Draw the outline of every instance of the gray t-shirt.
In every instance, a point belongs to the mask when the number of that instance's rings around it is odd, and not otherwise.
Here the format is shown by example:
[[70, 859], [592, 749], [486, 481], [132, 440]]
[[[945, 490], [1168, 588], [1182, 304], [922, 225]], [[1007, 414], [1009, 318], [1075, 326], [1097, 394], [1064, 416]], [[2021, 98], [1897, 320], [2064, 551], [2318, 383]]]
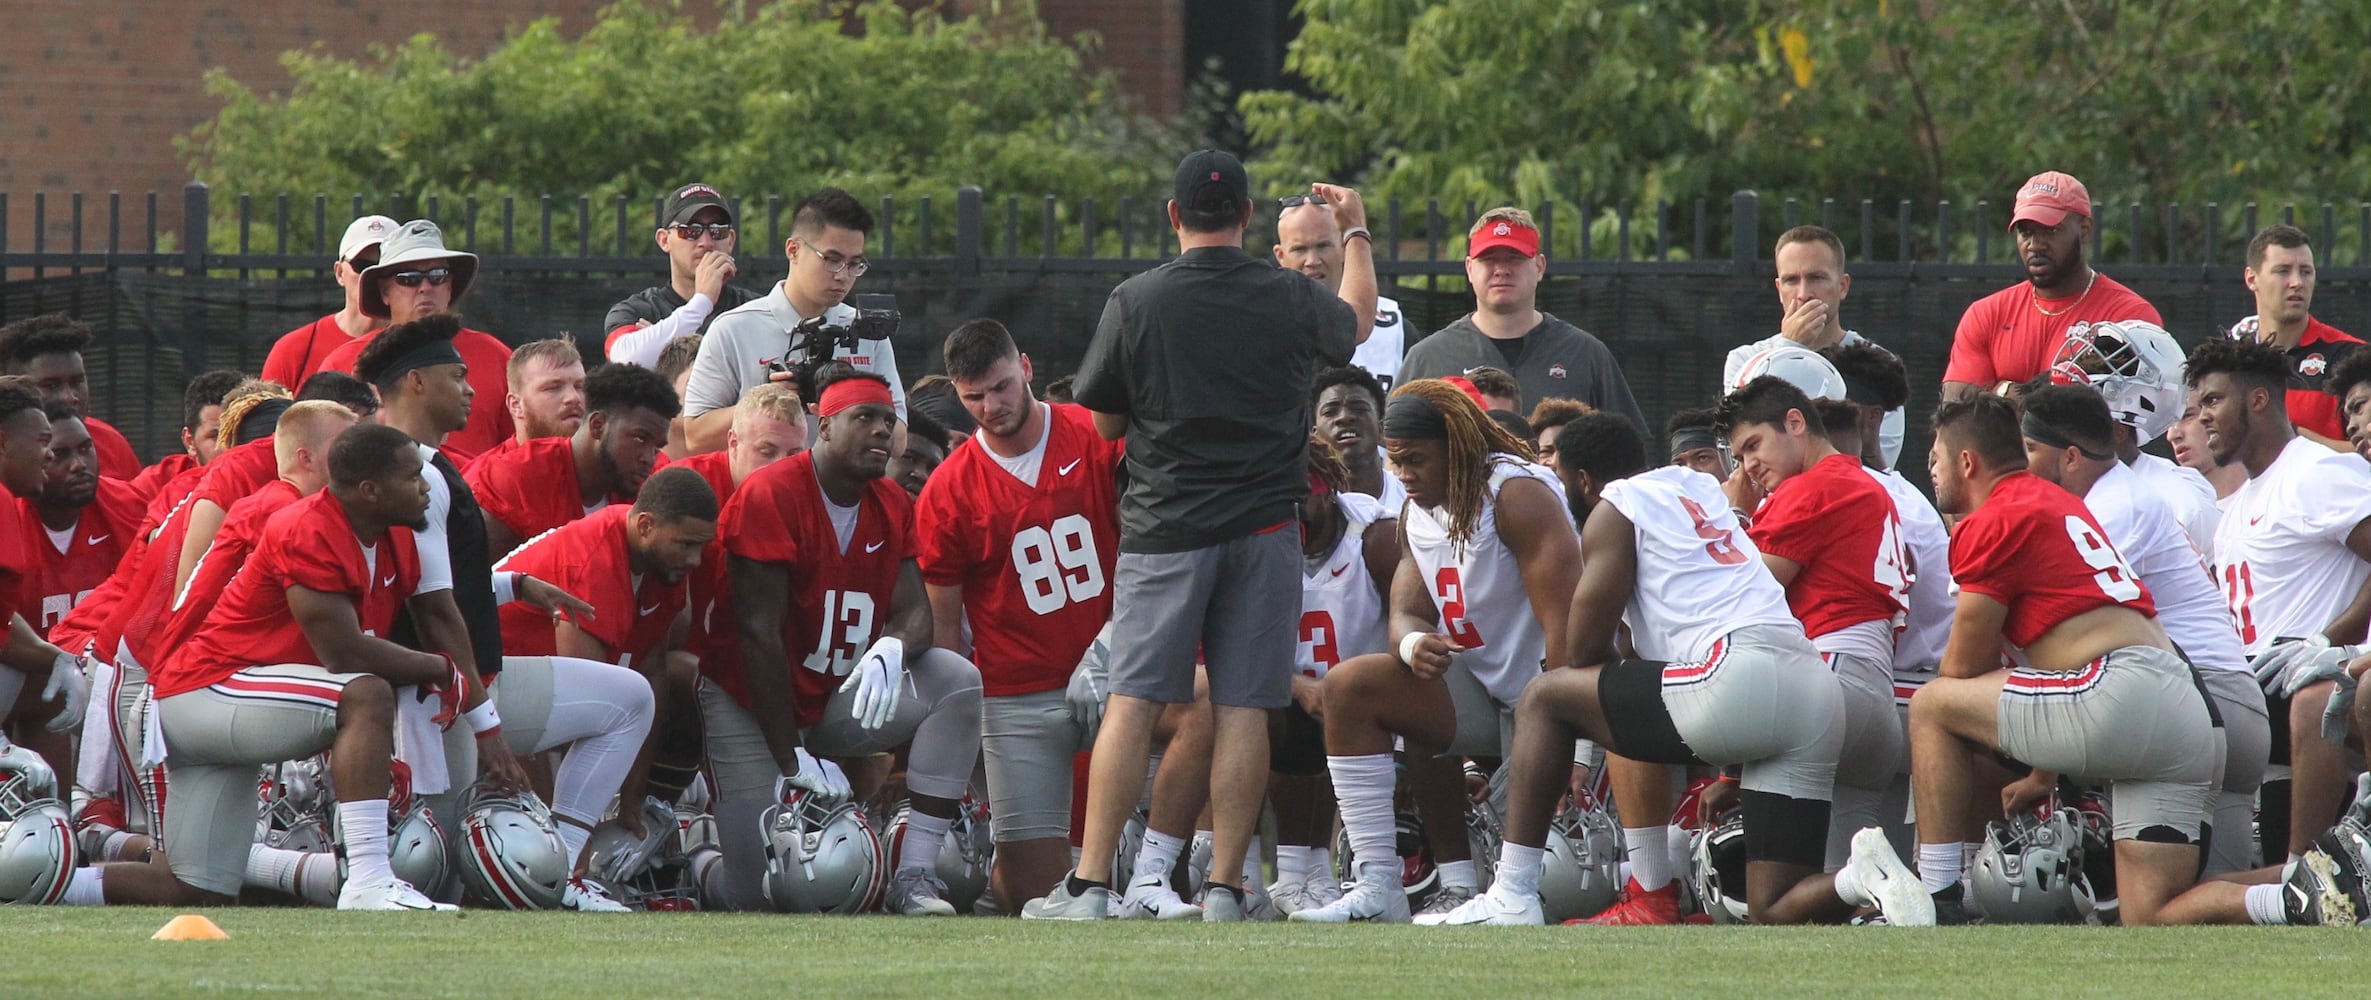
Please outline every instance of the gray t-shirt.
[[[805, 338], [792, 339], [789, 332], [802, 320], [778, 283], [769, 293], [714, 317], [695, 357], [685, 389], [683, 414], [694, 418], [713, 410], [731, 408], [744, 390], [769, 380], [768, 366], [798, 351]], [[857, 368], [882, 374], [890, 383], [894, 405], [901, 419], [905, 416], [905, 393], [889, 340], [859, 340], [853, 351], [842, 347], [834, 356]], [[858, 310], [841, 302], [825, 312], [832, 324], [854, 323]]]
[[1126, 453], [1127, 487], [1121, 501], [1122, 552], [1185, 552], [1240, 538], [1291, 519], [1308, 490], [1304, 458], [1311, 421], [1308, 388], [1320, 367], [1347, 364], [1355, 348], [1357, 320], [1354, 311], [1320, 283], [1232, 247], [1196, 248], [1165, 264], [1121, 283], [1111, 294], [1073, 386], [1077, 402], [1095, 411], [1129, 416]]
[[1567, 398], [1586, 403], [1599, 410], [1624, 416], [1645, 434], [1647, 425], [1616, 360], [1602, 340], [1543, 311], [1541, 322], [1525, 334], [1512, 362], [1500, 346], [1476, 327], [1470, 314], [1418, 342], [1408, 353], [1400, 373], [1400, 383], [1418, 379], [1460, 376], [1469, 368], [1485, 365], [1505, 369], [1515, 376], [1523, 393], [1519, 404], [1527, 410], [1544, 398]]

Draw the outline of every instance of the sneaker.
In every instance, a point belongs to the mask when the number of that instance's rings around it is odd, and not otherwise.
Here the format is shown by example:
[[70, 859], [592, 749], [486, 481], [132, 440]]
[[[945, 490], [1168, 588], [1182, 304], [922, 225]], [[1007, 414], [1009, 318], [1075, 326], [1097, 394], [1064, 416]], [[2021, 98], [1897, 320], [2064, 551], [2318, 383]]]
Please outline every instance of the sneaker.
[[1643, 889], [1635, 878], [1627, 879], [1621, 900], [1594, 917], [1567, 919], [1565, 925], [1612, 926], [1663, 926], [1680, 924], [1678, 879], [1652, 891]]
[[1388, 863], [1363, 867], [1361, 879], [1339, 899], [1325, 906], [1297, 911], [1289, 917], [1294, 922], [1341, 923], [1360, 922], [1389, 923], [1410, 923], [1411, 919], [1406, 892], [1396, 882], [1397, 864]]
[[883, 904], [884, 911], [890, 914], [908, 916], [956, 916], [955, 907], [944, 899], [947, 889], [942, 879], [931, 869], [917, 866], [900, 868], [892, 875]]
[[2353, 926], [2366, 917], [2362, 874], [2356, 867], [2352, 856], [2339, 839], [2340, 830], [2334, 829], [2323, 834], [2284, 874], [2283, 885], [2284, 910], [2291, 925], [2316, 926]]
[[1970, 922], [1961, 885], [1956, 883], [1954, 885], [1930, 894], [1934, 911], [1934, 926], [1964, 926]]
[[1890, 926], [1933, 926], [1938, 922], [1935, 902], [1918, 878], [1896, 855], [1883, 831], [1876, 827], [1866, 827], [1853, 835], [1847, 869], [1855, 874], [1859, 889], [1871, 899]]
[[1281, 919], [1302, 909], [1313, 909], [1324, 904], [1313, 899], [1310, 882], [1279, 882], [1267, 886], [1266, 893], [1272, 906]]
[[1490, 889], [1445, 912], [1420, 914], [1414, 917], [1415, 924], [1431, 926], [1487, 925], [1510, 926], [1539, 926], [1544, 924], [1544, 915], [1539, 897], [1535, 894], [1516, 894], [1497, 885]]
[[1027, 901], [1022, 908], [1022, 919], [1085, 921], [1103, 920], [1109, 917], [1113, 892], [1106, 886], [1091, 886], [1082, 894], [1073, 894], [1069, 887], [1069, 878], [1066, 874], [1045, 896]]
[[1118, 919], [1188, 920], [1202, 918], [1201, 907], [1186, 901], [1172, 888], [1168, 875], [1160, 873], [1144, 873], [1132, 880], [1120, 900]]
[[458, 907], [451, 904], [439, 903], [425, 896], [403, 879], [391, 874], [381, 880], [347, 880], [339, 892], [337, 908], [341, 910], [457, 912]]
[[631, 908], [612, 897], [599, 884], [579, 876], [570, 878], [564, 887], [561, 899], [561, 909], [580, 912], [617, 913], [632, 912]]
[[1246, 922], [1249, 918], [1249, 903], [1243, 890], [1231, 890], [1221, 885], [1211, 885], [1204, 888], [1199, 898], [1201, 918], [1204, 922]]
[[1303, 887], [1304, 894], [1311, 907], [1321, 907], [1331, 904], [1342, 897], [1345, 891], [1344, 884], [1329, 871], [1312, 873]]
[[1422, 906], [1412, 911], [1420, 923], [1426, 922], [1420, 919], [1425, 916], [1440, 917], [1456, 910], [1478, 896], [1476, 889], [1463, 886], [1442, 885], [1434, 891]]

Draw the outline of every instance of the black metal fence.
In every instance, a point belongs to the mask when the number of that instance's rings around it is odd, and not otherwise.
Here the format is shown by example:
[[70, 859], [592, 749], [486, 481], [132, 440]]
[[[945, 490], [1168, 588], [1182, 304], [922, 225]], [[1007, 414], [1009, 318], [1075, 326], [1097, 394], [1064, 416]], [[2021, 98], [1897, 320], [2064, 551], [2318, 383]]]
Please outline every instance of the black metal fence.
[[[456, 246], [482, 255], [480, 278], [460, 307], [473, 323], [513, 343], [569, 333], [597, 352], [601, 319], [612, 302], [665, 278], [665, 262], [650, 239], [659, 205], [572, 198], [422, 201], [237, 196], [225, 205], [202, 184], [181, 190], [180, 226], [162, 227], [159, 195], [0, 198], [0, 322], [63, 309], [103, 331], [89, 361], [98, 412], [116, 422], [147, 457], [176, 446], [179, 390], [189, 374], [216, 366], [256, 370], [276, 337], [339, 307], [340, 293], [328, 273], [347, 220], [366, 212], [436, 219]], [[1552, 255], [1540, 305], [1608, 341], [1651, 420], [1712, 398], [1727, 349], [1775, 331], [1779, 314], [1767, 247], [1785, 227], [1814, 221], [1840, 233], [1851, 257], [1846, 323], [1904, 356], [1917, 391], [1913, 411], [1931, 407], [1959, 313], [1979, 296], [2024, 278], [2005, 233], [2007, 207], [1986, 201], [1929, 205], [1777, 201], [1742, 192], [1726, 199], [1644, 205], [1571, 202], [1534, 209]], [[1111, 286], [1174, 255], [1176, 245], [1158, 201], [993, 200], [968, 187], [948, 201], [880, 202], [869, 271], [858, 290], [896, 294], [907, 320], [894, 345], [908, 380], [938, 369], [937, 338], [963, 319], [987, 314], [1010, 324], [1046, 380], [1074, 369]], [[2253, 309], [2239, 276], [2243, 244], [2262, 222], [2292, 221], [2311, 233], [2322, 255], [2316, 314], [2346, 330], [2371, 327], [2371, 206], [2097, 207], [2093, 262], [2152, 301], [2185, 343], [2209, 336]], [[1419, 336], [1471, 309], [1458, 252], [1465, 224], [1487, 206], [1389, 203], [1370, 206], [1380, 273]], [[771, 196], [742, 201], [741, 284], [760, 289], [781, 277], [789, 200]], [[31, 246], [7, 243], [13, 213], [30, 214]], [[1911, 448], [1923, 449], [1923, 419], [1913, 419]], [[1255, 229], [1254, 252], [1265, 252], [1266, 229]]]

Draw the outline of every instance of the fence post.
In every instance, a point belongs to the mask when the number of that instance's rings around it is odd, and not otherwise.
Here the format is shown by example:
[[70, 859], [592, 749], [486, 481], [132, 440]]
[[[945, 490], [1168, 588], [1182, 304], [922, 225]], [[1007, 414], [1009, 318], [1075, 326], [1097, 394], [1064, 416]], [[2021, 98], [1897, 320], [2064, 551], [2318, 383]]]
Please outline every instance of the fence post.
[[205, 297], [201, 292], [206, 272], [206, 261], [210, 239], [210, 201], [208, 185], [192, 180], [184, 186], [182, 269], [185, 279], [195, 279], [184, 289], [181, 338], [182, 361], [185, 377], [192, 377], [206, 370]]
[[964, 185], [958, 189], [956, 226], [956, 250], [958, 274], [975, 275], [981, 271], [981, 260], [984, 255], [984, 201], [982, 189], [976, 185]]
[[1758, 196], [1752, 190], [1741, 190], [1734, 193], [1732, 199], [1732, 259], [1738, 266], [1739, 273], [1750, 275], [1758, 258], [1759, 243], [1758, 224]]

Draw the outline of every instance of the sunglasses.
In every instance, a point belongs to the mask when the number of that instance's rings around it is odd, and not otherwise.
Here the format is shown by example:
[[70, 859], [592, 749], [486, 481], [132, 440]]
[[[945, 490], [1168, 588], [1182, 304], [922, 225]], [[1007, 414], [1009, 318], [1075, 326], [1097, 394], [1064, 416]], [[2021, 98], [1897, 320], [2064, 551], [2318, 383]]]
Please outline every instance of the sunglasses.
[[708, 224], [687, 223], [674, 225], [671, 230], [680, 238], [688, 241], [695, 240], [704, 235], [715, 241], [720, 241], [733, 237], [737, 228], [730, 223]]
[[1312, 194], [1296, 194], [1279, 198], [1277, 203], [1280, 209], [1288, 209], [1305, 205], [1324, 205], [1328, 204], [1322, 197]]
[[399, 285], [406, 288], [419, 288], [424, 281], [427, 285], [440, 287], [448, 284], [452, 279], [452, 273], [450, 269], [440, 267], [422, 271], [408, 271], [395, 273], [390, 277]]

